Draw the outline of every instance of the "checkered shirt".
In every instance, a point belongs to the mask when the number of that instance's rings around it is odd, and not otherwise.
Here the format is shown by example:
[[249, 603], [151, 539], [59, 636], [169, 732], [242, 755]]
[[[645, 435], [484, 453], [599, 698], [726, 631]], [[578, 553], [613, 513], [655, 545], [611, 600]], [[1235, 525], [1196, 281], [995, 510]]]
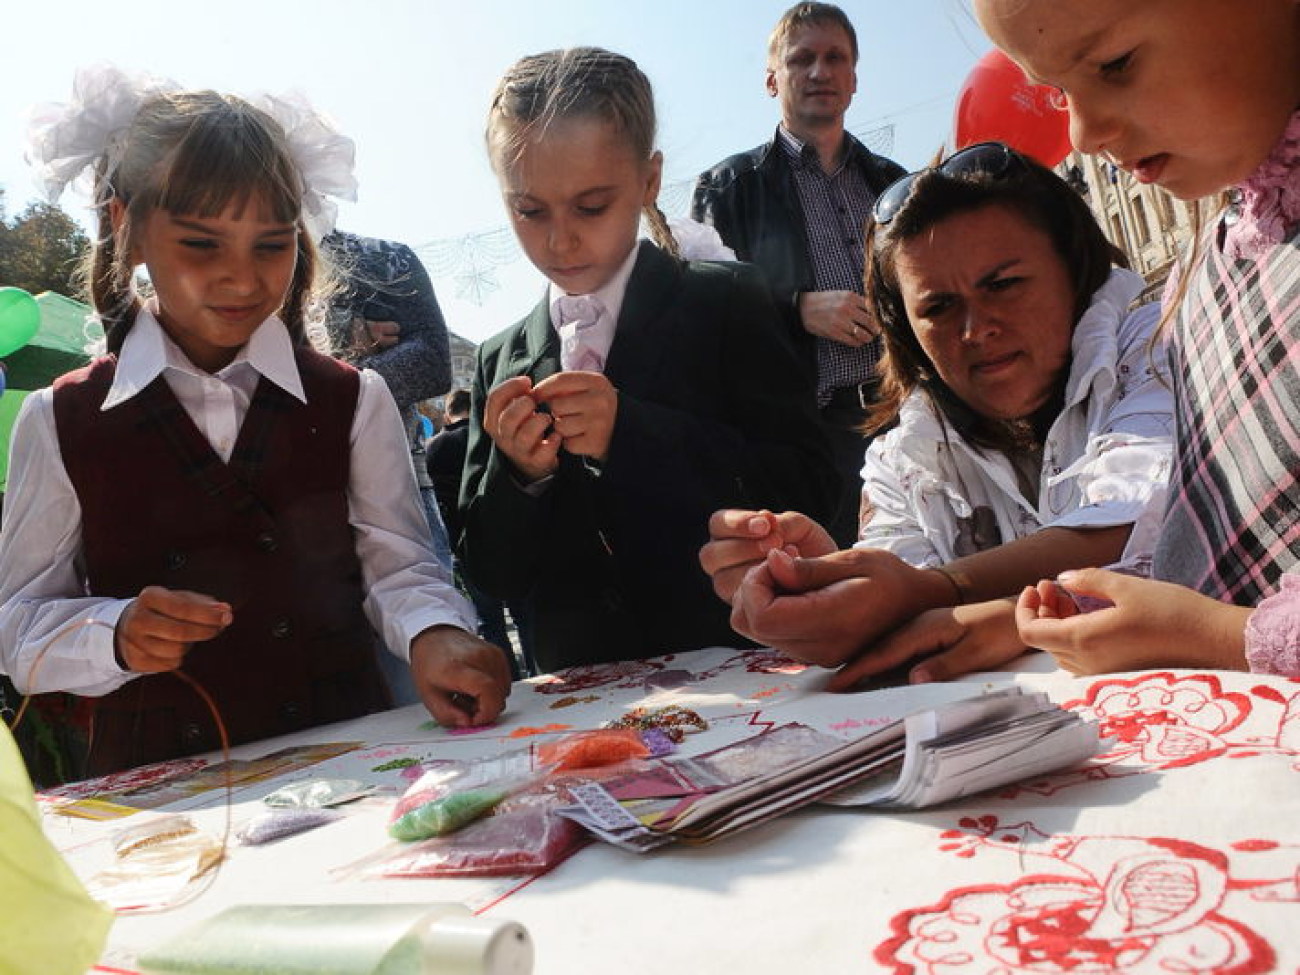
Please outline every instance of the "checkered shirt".
[[[862, 172], [844, 161], [833, 174], [823, 171], [815, 147], [798, 140], [782, 126], [778, 130], [778, 145], [788, 159], [803, 218], [804, 229], [816, 287], [820, 291], [852, 291], [862, 295], [865, 260], [864, 234], [875, 196]], [[856, 385], [873, 376], [881, 353], [879, 339], [856, 348], [818, 336], [816, 340], [818, 379], [818, 405], [825, 406], [833, 389]]]
[[1183, 584], [1224, 601], [1251, 606], [1276, 589], [1280, 575], [1300, 563], [1300, 233], [1266, 251], [1255, 261], [1233, 261], [1211, 246], [1200, 269], [1193, 273], [1171, 343], [1176, 400], [1177, 452], [1166, 520], [1155, 555], [1154, 576]]

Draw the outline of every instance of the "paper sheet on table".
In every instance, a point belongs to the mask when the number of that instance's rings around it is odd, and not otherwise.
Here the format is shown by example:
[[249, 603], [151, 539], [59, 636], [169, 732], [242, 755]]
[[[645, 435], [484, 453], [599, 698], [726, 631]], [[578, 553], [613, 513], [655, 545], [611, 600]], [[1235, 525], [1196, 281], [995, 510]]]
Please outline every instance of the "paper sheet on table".
[[[584, 783], [569, 789], [575, 804], [559, 811], [607, 842], [642, 852], [671, 841], [705, 842], [763, 822], [818, 800], [836, 805], [920, 808], [1076, 764], [1097, 754], [1097, 726], [1052, 703], [1044, 693], [1026, 693], [1014, 686], [897, 719], [847, 742], [791, 722], [695, 759], [695, 765], [715, 765], [736, 751], [744, 755], [754, 774], [721, 787], [700, 788], [689, 794], [627, 800], [613, 783]], [[662, 760], [680, 767], [681, 760]]]
[[1055, 708], [1043, 693], [1023, 693], [1017, 687], [946, 706], [906, 718], [906, 747], [902, 768], [896, 779], [867, 781], [822, 798], [823, 803], [844, 806], [870, 805], [891, 808], [922, 808], [1081, 763], [1098, 753], [1099, 739], [1096, 724], [1081, 721], [1076, 713]]

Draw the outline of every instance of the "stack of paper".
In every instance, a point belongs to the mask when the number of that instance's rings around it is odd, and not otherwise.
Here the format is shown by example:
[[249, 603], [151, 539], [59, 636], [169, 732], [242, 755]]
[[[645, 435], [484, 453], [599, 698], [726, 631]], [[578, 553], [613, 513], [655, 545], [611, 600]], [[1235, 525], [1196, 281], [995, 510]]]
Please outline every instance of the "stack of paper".
[[1043, 693], [1025, 694], [1013, 687], [893, 721], [850, 743], [799, 724], [787, 724], [695, 759], [667, 759], [624, 776], [571, 787], [574, 805], [561, 812], [610, 843], [642, 851], [674, 841], [704, 842], [765, 821], [818, 800], [838, 805], [921, 808], [1077, 764], [1095, 755], [1100, 745], [1096, 726], [1050, 702]]

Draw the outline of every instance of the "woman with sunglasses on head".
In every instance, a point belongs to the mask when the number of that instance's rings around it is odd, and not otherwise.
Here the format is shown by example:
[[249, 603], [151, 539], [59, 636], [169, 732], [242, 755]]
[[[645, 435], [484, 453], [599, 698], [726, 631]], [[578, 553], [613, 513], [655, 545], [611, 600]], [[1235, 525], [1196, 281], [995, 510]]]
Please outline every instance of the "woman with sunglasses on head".
[[1145, 284], [1107, 240], [1080, 196], [1053, 172], [997, 142], [963, 148], [939, 165], [903, 177], [879, 195], [867, 233], [866, 295], [885, 336], [881, 398], [869, 421], [870, 432], [883, 431], [866, 454], [860, 540], [851, 551], [838, 551], [823, 528], [802, 514], [729, 510], [715, 513], [701, 559], [739, 632], [809, 662], [840, 669], [829, 686], [840, 690], [921, 656], [909, 675], [915, 683], [998, 666], [1025, 651], [1014, 626], [1014, 597], [1025, 584], [1069, 568], [1117, 562], [1140, 569], [1150, 560], [1171, 455], [1172, 395], [1153, 370], [1152, 338], [1160, 315], [1157, 305], [1134, 306]]

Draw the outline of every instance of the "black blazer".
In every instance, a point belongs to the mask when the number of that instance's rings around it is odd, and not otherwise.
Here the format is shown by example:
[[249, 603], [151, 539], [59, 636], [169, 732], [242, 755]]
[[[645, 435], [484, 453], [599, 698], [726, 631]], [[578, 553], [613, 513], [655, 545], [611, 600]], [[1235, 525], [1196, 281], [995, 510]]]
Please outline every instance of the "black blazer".
[[468, 451], [460, 501], [464, 527], [459, 553], [465, 573], [484, 591], [526, 606], [536, 660], [542, 669], [649, 656], [705, 646], [747, 644], [729, 628], [729, 608], [717, 598], [697, 559], [712, 511], [729, 506], [800, 510], [819, 518], [831, 513], [840, 489], [807, 383], [760, 273], [748, 264], [682, 262], [643, 242], [628, 286], [605, 372], [618, 391], [618, 410], [607, 461], [600, 470], [562, 451], [559, 471], [538, 497], [525, 492], [481, 425], [486, 392], [510, 378], [527, 373], [535, 382], [560, 371], [559, 348], [545, 299], [524, 320], [483, 344], [479, 350]]

